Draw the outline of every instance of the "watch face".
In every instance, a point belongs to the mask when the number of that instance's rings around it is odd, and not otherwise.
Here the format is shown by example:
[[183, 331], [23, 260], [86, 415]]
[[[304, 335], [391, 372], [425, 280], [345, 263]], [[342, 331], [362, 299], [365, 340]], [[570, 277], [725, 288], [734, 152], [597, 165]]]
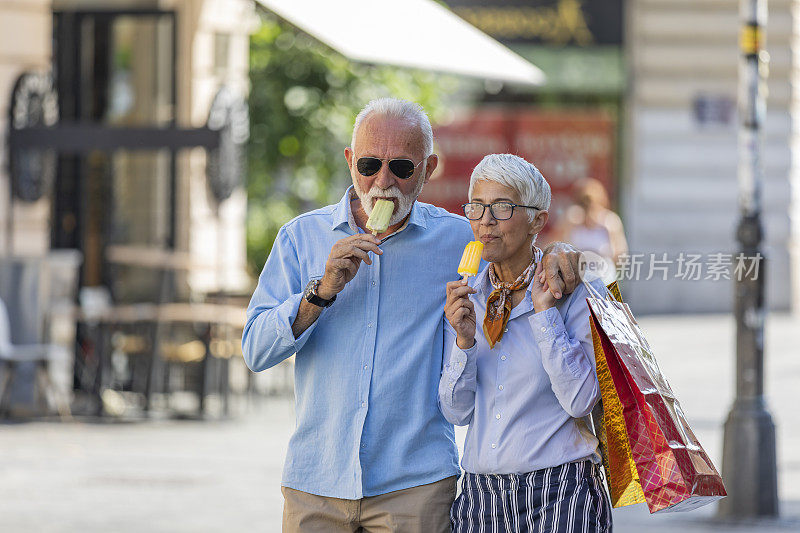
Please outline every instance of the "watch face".
[[316, 290], [319, 284], [319, 280], [313, 280], [308, 283], [304, 292], [304, 298], [307, 300], [313, 296], [316, 296]]
[[322, 307], [329, 307], [333, 303], [336, 298], [335, 294], [330, 300], [325, 300], [318, 296], [317, 292], [316, 292], [322, 280], [317, 279], [309, 282], [304, 292], [304, 299], [310, 303]]

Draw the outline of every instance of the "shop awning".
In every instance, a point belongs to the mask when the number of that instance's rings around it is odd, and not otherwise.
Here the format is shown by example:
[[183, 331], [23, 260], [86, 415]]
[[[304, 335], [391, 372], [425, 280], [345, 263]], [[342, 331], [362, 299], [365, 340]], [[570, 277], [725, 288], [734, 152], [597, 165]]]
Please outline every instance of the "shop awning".
[[431, 0], [256, 0], [267, 9], [351, 59], [360, 62], [387, 64], [464, 75], [479, 78], [533, 85], [543, 84], [546, 78], [540, 69], [460, 18], [444, 7]]

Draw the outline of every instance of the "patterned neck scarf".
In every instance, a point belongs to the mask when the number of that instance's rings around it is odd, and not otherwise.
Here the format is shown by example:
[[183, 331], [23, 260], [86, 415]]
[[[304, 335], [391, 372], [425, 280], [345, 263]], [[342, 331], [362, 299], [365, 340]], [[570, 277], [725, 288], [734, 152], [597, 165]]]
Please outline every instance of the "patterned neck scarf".
[[502, 337], [509, 319], [512, 307], [510, 293], [514, 291], [527, 288], [531, 281], [537, 264], [541, 261], [542, 251], [534, 245], [532, 261], [513, 283], [506, 283], [499, 280], [494, 269], [495, 263], [489, 264], [488, 275], [489, 279], [494, 289], [487, 301], [485, 318], [483, 324], [483, 331], [491, 349]]

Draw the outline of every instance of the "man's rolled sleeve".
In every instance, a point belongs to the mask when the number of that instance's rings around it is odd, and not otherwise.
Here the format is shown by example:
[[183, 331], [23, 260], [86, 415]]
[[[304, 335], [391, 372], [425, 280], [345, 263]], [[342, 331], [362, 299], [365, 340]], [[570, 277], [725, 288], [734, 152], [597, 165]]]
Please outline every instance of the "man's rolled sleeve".
[[296, 250], [285, 225], [279, 232], [269, 257], [259, 278], [259, 282], [248, 307], [247, 319], [242, 338], [242, 346], [245, 363], [254, 371], [261, 371], [276, 365], [300, 350], [313, 332], [319, 319], [312, 324], [296, 339], [293, 334], [292, 325], [297, 315], [303, 295], [304, 284], [301, 275]]

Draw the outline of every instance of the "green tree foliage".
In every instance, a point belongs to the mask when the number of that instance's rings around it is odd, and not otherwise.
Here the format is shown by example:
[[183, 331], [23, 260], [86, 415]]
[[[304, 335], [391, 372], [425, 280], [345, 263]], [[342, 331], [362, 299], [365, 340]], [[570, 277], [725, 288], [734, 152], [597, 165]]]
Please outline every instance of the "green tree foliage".
[[260, 273], [279, 227], [298, 214], [338, 200], [351, 180], [343, 154], [344, 147], [349, 145], [353, 122], [359, 110], [371, 99], [384, 96], [399, 97], [420, 103], [428, 112], [434, 122], [446, 109], [446, 99], [456, 90], [458, 81], [453, 77], [393, 67], [356, 64], [304, 33], [266, 13], [261, 13], [261, 26], [250, 40], [250, 105], [251, 135], [248, 148], [249, 168], [247, 188], [249, 199], [247, 227], [248, 262], [253, 274]]

